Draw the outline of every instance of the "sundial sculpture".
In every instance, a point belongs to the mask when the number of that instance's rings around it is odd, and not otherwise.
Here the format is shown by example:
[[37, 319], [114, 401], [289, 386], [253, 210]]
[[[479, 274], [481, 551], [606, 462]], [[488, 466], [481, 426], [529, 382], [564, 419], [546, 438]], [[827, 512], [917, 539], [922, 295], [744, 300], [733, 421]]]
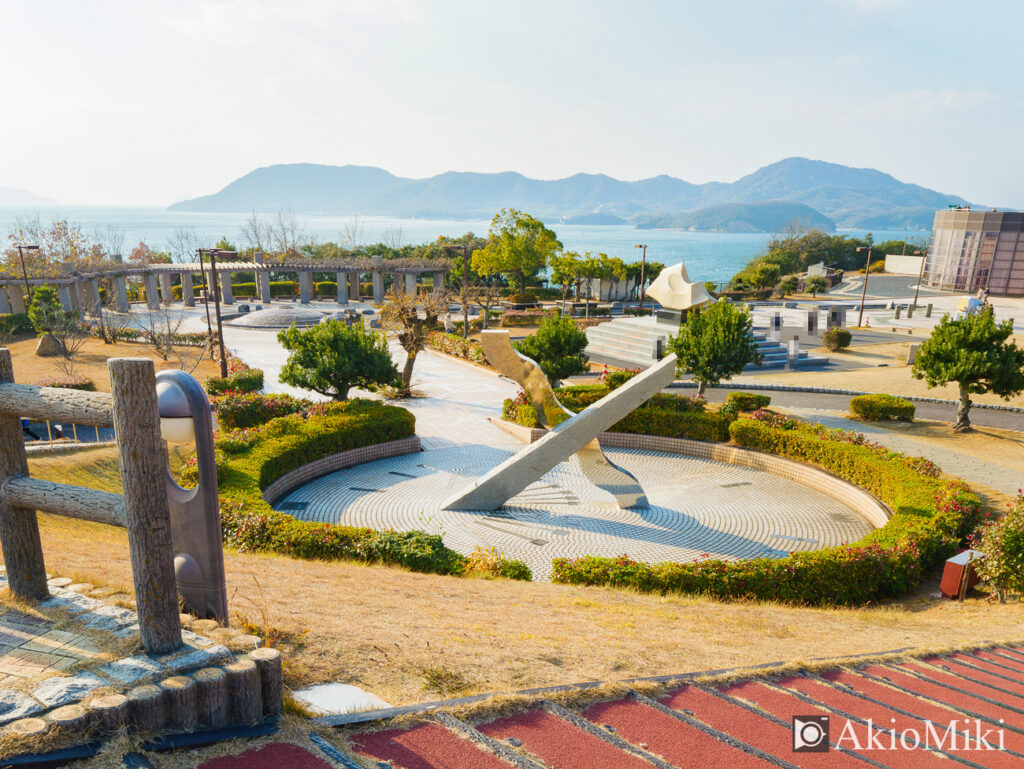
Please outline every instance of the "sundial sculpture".
[[550, 428], [550, 432], [494, 468], [467, 489], [463, 489], [443, 504], [443, 509], [470, 511], [493, 511], [575, 453], [585, 476], [596, 485], [614, 496], [620, 507], [627, 508], [646, 505], [645, 493], [632, 475], [606, 459], [596, 437], [671, 383], [674, 377], [676, 356], [670, 355], [577, 414], [570, 412], [559, 403], [549, 382], [536, 362], [520, 354], [513, 348], [507, 331], [483, 331], [481, 341], [487, 360], [501, 372], [519, 383], [536, 411], [539, 423]]

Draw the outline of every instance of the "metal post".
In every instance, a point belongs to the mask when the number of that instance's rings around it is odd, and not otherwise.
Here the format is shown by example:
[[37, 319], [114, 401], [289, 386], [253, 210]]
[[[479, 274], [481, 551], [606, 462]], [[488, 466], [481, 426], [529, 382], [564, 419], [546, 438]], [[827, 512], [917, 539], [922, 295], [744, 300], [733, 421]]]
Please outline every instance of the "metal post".
[[639, 311], [638, 315], [642, 315], [645, 293], [645, 275], [646, 253], [647, 244], [639, 244], [633, 247], [642, 249], [642, 258], [640, 282], [640, 296]]
[[[916, 310], [921, 283], [923, 279], [923, 273], [927, 258], [927, 254], [922, 254], [921, 266], [919, 272], [919, 278], [915, 289], [915, 293], [912, 308]], [[910, 317], [909, 312], [907, 317]]]
[[[48, 596], [47, 582], [37, 518], [35, 510], [7, 505], [0, 497], [0, 544], [11, 591], [16, 597], [41, 600]], [[11, 476], [28, 475], [27, 459], [19, 415], [0, 415], [0, 482]], [[14, 381], [10, 351], [0, 347], [0, 382], [7, 383]]]
[[220, 356], [220, 370], [221, 378], [228, 377], [226, 355], [223, 337], [219, 284], [216, 266], [216, 250], [211, 248], [208, 252], [210, 256], [211, 274], [211, 281], [213, 285], [213, 291], [217, 329], [217, 333]]

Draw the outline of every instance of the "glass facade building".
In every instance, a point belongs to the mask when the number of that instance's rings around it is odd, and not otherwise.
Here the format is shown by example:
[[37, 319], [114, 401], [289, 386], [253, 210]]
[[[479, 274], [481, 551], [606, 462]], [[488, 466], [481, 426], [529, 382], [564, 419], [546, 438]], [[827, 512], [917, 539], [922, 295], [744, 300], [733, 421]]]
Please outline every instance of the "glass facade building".
[[923, 284], [935, 288], [972, 293], [986, 287], [992, 295], [1013, 296], [1024, 296], [1024, 213], [1014, 212], [955, 210], [936, 211], [924, 268]]

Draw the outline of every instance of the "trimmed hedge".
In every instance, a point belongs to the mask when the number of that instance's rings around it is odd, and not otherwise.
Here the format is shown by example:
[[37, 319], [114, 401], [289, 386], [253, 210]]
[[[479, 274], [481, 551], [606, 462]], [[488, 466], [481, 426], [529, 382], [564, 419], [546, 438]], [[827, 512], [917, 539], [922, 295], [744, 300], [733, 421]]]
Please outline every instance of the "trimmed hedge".
[[337, 290], [337, 281], [322, 281], [314, 283], [314, 292], [318, 297], [327, 296], [336, 296]]
[[552, 316], [555, 312], [548, 310], [507, 310], [501, 314], [500, 327], [526, 327], [539, 326], [544, 319]]
[[771, 400], [770, 396], [752, 393], [742, 392], [733, 392], [728, 395], [726, 399], [726, 403], [734, 406], [739, 412], [751, 412], [765, 408], [770, 405]]
[[757, 418], [736, 420], [730, 430], [734, 442], [745, 447], [769, 452], [821, 467], [879, 497], [894, 513], [888, 523], [854, 544], [808, 552], [798, 552], [784, 558], [728, 562], [708, 558], [694, 563], [661, 563], [652, 565], [623, 558], [556, 559], [552, 581], [565, 583], [627, 587], [647, 592], [704, 594], [719, 599], [755, 599], [814, 606], [861, 605], [907, 594], [919, 585], [923, 575], [951, 555], [978, 520], [980, 500], [963, 481], [940, 480], [938, 468], [926, 460], [905, 456], [866, 441], [860, 434], [812, 425], [803, 425], [760, 411]]
[[214, 396], [223, 395], [230, 392], [237, 393], [253, 393], [261, 391], [264, 385], [264, 372], [260, 369], [250, 367], [240, 359], [233, 356], [228, 360], [228, 376], [223, 378], [219, 377], [207, 377], [204, 383], [204, 388], [209, 395]]
[[214, 410], [221, 428], [227, 430], [245, 429], [259, 426], [279, 417], [305, 412], [314, 403], [306, 399], [300, 399], [284, 393], [265, 394], [250, 392], [229, 392], [214, 401]]
[[432, 331], [428, 335], [427, 343], [430, 348], [452, 356], [465, 359], [481, 365], [487, 365], [487, 359], [479, 342], [471, 339], [467, 340], [456, 334], [447, 333], [442, 331]]
[[282, 296], [298, 296], [299, 292], [299, 287], [297, 281], [269, 281], [271, 297]]
[[[698, 396], [683, 396], [661, 393], [654, 396], [643, 405], [609, 428], [609, 432], [633, 433], [718, 442], [729, 441], [729, 425], [738, 417], [735, 409], [727, 407], [717, 411], [706, 411], [704, 399]], [[560, 402], [571, 411], [579, 412], [611, 391], [605, 384], [562, 387], [555, 390]], [[514, 399], [505, 399], [501, 418], [528, 427], [540, 427], [535, 411], [521, 390]]]
[[97, 389], [94, 380], [80, 376], [69, 376], [60, 378], [49, 378], [39, 383], [39, 386], [53, 388], [70, 389], [89, 392], [95, 392]]
[[851, 399], [849, 405], [850, 411], [857, 416], [870, 421], [886, 421], [890, 420], [913, 421], [916, 409], [915, 405], [908, 400], [893, 395], [879, 393], [856, 396]]
[[[262, 491], [274, 481], [289, 472], [325, 456], [415, 435], [415, 418], [407, 409], [355, 398], [347, 402], [310, 404], [300, 413], [274, 419], [259, 427], [222, 434], [216, 440], [221, 517], [225, 544], [243, 551], [270, 552], [305, 559], [327, 560], [346, 559], [397, 565], [419, 572], [464, 575], [468, 559], [444, 545], [441, 537], [420, 531], [401, 532], [300, 521], [271, 507], [262, 497]], [[499, 559], [498, 566], [511, 578], [532, 579], [529, 569], [518, 561]], [[194, 461], [182, 471], [182, 481], [189, 486], [198, 479]]]

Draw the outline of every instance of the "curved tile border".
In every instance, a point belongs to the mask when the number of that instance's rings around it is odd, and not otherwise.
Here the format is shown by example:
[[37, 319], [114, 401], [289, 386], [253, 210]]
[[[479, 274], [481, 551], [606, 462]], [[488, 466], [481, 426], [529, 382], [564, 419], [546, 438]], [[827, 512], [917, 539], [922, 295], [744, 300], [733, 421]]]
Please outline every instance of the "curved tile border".
[[275, 504], [293, 490], [317, 478], [342, 469], [378, 460], [421, 451], [420, 438], [414, 435], [410, 437], [354, 449], [327, 456], [291, 471], [272, 482], [263, 492], [263, 499], [270, 504]]
[[[876, 529], [887, 523], [892, 513], [882, 502], [868, 492], [822, 469], [782, 457], [724, 444], [682, 439], [626, 433], [604, 432], [598, 436], [602, 448], [620, 448], [659, 451], [686, 455], [717, 462], [737, 465], [763, 471], [801, 484], [828, 496], [854, 511]], [[492, 423], [524, 442], [535, 442], [548, 431], [540, 428], [529, 428], [496, 418], [490, 418]]]

